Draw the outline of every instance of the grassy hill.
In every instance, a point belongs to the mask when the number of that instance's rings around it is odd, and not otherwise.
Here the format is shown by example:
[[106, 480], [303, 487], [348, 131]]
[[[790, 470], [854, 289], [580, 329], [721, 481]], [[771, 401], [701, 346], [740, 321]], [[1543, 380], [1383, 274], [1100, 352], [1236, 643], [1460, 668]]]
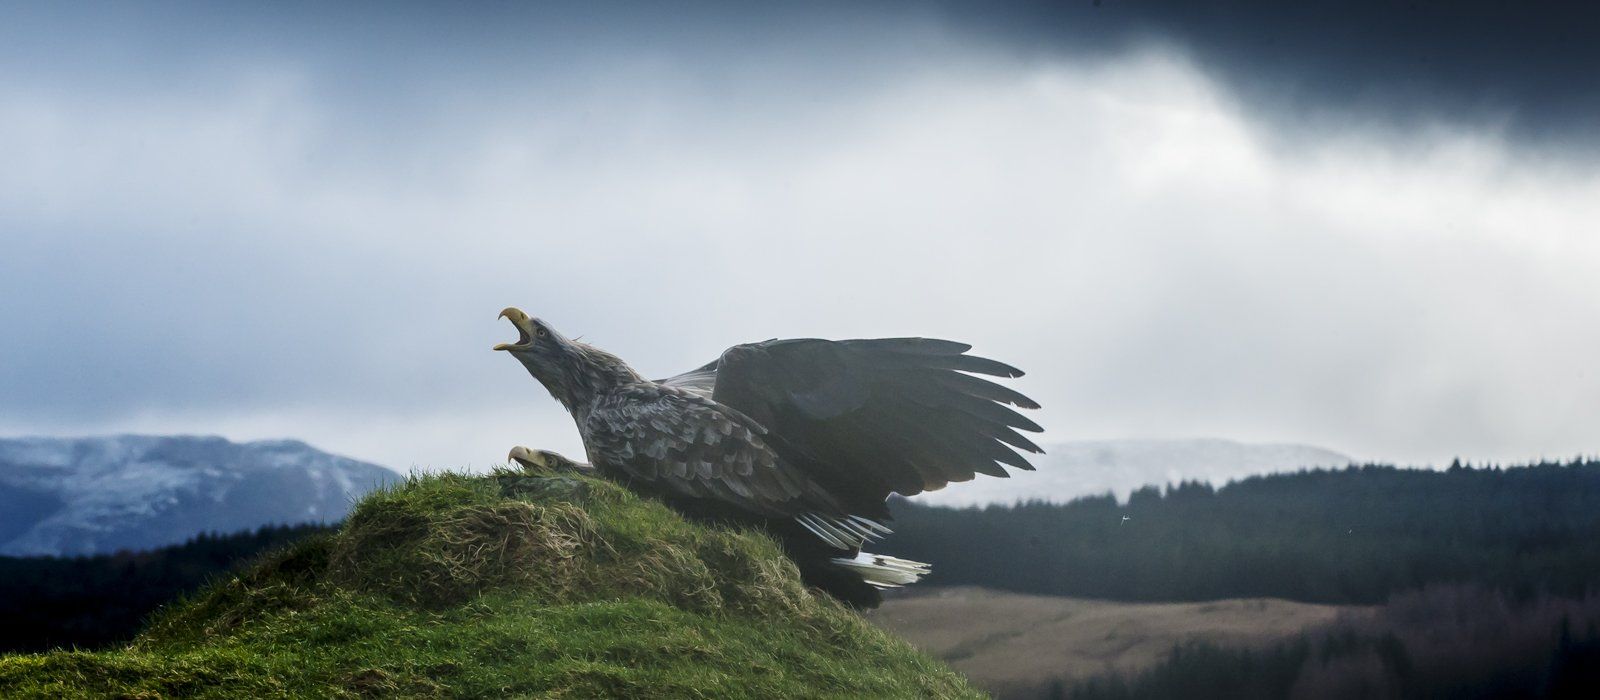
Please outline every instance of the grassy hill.
[[66, 651], [0, 657], [0, 697], [442, 697], [568, 696], [681, 697], [980, 697], [960, 676], [827, 598], [809, 593], [774, 541], [759, 533], [690, 524], [665, 507], [607, 483], [577, 476], [499, 472], [488, 476], [444, 475], [418, 477], [365, 498], [340, 530], [304, 540], [162, 611], [128, 647], [105, 651]]

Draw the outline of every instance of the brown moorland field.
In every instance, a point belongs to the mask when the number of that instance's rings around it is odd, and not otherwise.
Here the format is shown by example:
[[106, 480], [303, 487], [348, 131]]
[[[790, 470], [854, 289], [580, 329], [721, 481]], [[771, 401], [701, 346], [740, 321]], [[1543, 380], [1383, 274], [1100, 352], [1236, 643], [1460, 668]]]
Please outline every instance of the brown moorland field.
[[1341, 611], [1360, 613], [1367, 608], [1299, 603], [1274, 599], [1239, 599], [1191, 603], [1131, 603], [1010, 593], [975, 587], [934, 588], [888, 600], [868, 617], [966, 674], [974, 684], [1001, 697], [1039, 697], [1058, 681], [1068, 689], [1076, 682], [1111, 671], [1129, 673], [1156, 666], [1179, 642], [1200, 641], [1231, 647], [1263, 645], [1333, 621]]

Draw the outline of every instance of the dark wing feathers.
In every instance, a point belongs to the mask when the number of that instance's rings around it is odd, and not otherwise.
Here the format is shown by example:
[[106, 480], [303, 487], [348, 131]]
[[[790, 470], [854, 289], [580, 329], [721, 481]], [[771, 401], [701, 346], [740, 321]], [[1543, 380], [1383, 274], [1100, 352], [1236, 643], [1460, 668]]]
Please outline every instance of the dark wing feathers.
[[955, 341], [914, 337], [859, 339], [836, 341], [825, 341], [814, 339], [799, 339], [792, 341], [767, 341], [767, 343], [780, 342], [811, 343], [821, 342], [826, 343], [832, 342], [841, 347], [858, 348], [867, 348], [875, 352], [882, 353], [941, 356], [961, 355], [971, 349], [971, 345]]
[[947, 408], [967, 414], [971, 419], [988, 424], [1014, 428], [1031, 432], [1042, 432], [1043, 428], [1006, 405], [956, 392], [944, 391], [941, 387], [925, 385], [921, 383], [907, 383], [901, 387], [913, 401], [926, 408]]
[[776, 340], [731, 347], [719, 361], [662, 383], [700, 393], [710, 389], [711, 398], [770, 430], [763, 439], [784, 462], [810, 476], [851, 511], [874, 516], [885, 516], [883, 502], [890, 492], [911, 495], [983, 474], [1007, 477], [1003, 464], [1030, 471], [1033, 467], [1018, 451], [1037, 453], [1043, 451], [1018, 431], [1041, 432], [1042, 428], [1012, 408], [1039, 408], [1037, 403], [1018, 392], [977, 375], [1015, 378], [1024, 374], [1014, 366], [967, 354], [969, 344], [917, 337], [836, 341], [812, 339]]
[[937, 356], [927, 363], [928, 366], [1008, 378], [1017, 378], [1025, 375], [1021, 370], [1006, 364], [987, 358], [969, 355], [956, 355], [954, 356]]
[[1016, 391], [987, 380], [968, 374], [950, 371], [941, 372], [925, 372], [926, 377], [943, 385], [950, 390], [972, 397], [1029, 409], [1036, 409], [1040, 407], [1037, 403]]
[[893, 338], [837, 341], [838, 345], [848, 348], [861, 350], [879, 362], [893, 362], [911, 359], [924, 368], [949, 369], [1008, 378], [1017, 378], [1025, 375], [1020, 369], [988, 358], [963, 354], [972, 348], [968, 344], [945, 340], [918, 338]]

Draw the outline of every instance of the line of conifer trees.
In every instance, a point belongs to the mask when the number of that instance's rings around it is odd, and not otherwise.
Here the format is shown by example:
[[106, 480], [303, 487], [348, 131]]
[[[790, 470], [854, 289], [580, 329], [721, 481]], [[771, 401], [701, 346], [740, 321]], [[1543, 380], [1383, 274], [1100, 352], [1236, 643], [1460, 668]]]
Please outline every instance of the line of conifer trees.
[[205, 582], [255, 555], [327, 528], [319, 525], [268, 526], [254, 531], [227, 535], [204, 533], [181, 545], [144, 552], [67, 558], [39, 557], [0, 557], [0, 652], [38, 651], [58, 647], [96, 648], [133, 638], [145, 618], [160, 605], [201, 587]]
[[1508, 468], [1455, 464], [1448, 470], [1405, 469], [1376, 465], [1253, 477], [1216, 489], [1199, 482], [1141, 489], [1123, 505], [1109, 495], [1056, 504], [1040, 502], [966, 509], [928, 507], [901, 500], [894, 505], [896, 532], [882, 548], [899, 556], [934, 563], [930, 584], [985, 586], [1021, 592], [1136, 601], [1188, 601], [1241, 597], [1276, 597], [1311, 602], [1377, 604], [1395, 593], [1439, 583], [1475, 582], [1526, 597], [1543, 591], [1572, 597], [1600, 587], [1600, 460], [1581, 459]]

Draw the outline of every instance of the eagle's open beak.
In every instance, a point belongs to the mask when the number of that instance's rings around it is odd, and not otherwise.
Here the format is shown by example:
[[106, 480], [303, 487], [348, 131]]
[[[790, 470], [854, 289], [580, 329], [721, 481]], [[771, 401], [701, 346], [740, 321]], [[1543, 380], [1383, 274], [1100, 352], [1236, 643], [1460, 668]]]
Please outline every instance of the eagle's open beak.
[[508, 319], [519, 332], [519, 340], [515, 343], [504, 343], [498, 344], [493, 347], [495, 351], [523, 349], [531, 345], [532, 337], [530, 317], [526, 313], [515, 307], [508, 307], [500, 312], [499, 317]]

